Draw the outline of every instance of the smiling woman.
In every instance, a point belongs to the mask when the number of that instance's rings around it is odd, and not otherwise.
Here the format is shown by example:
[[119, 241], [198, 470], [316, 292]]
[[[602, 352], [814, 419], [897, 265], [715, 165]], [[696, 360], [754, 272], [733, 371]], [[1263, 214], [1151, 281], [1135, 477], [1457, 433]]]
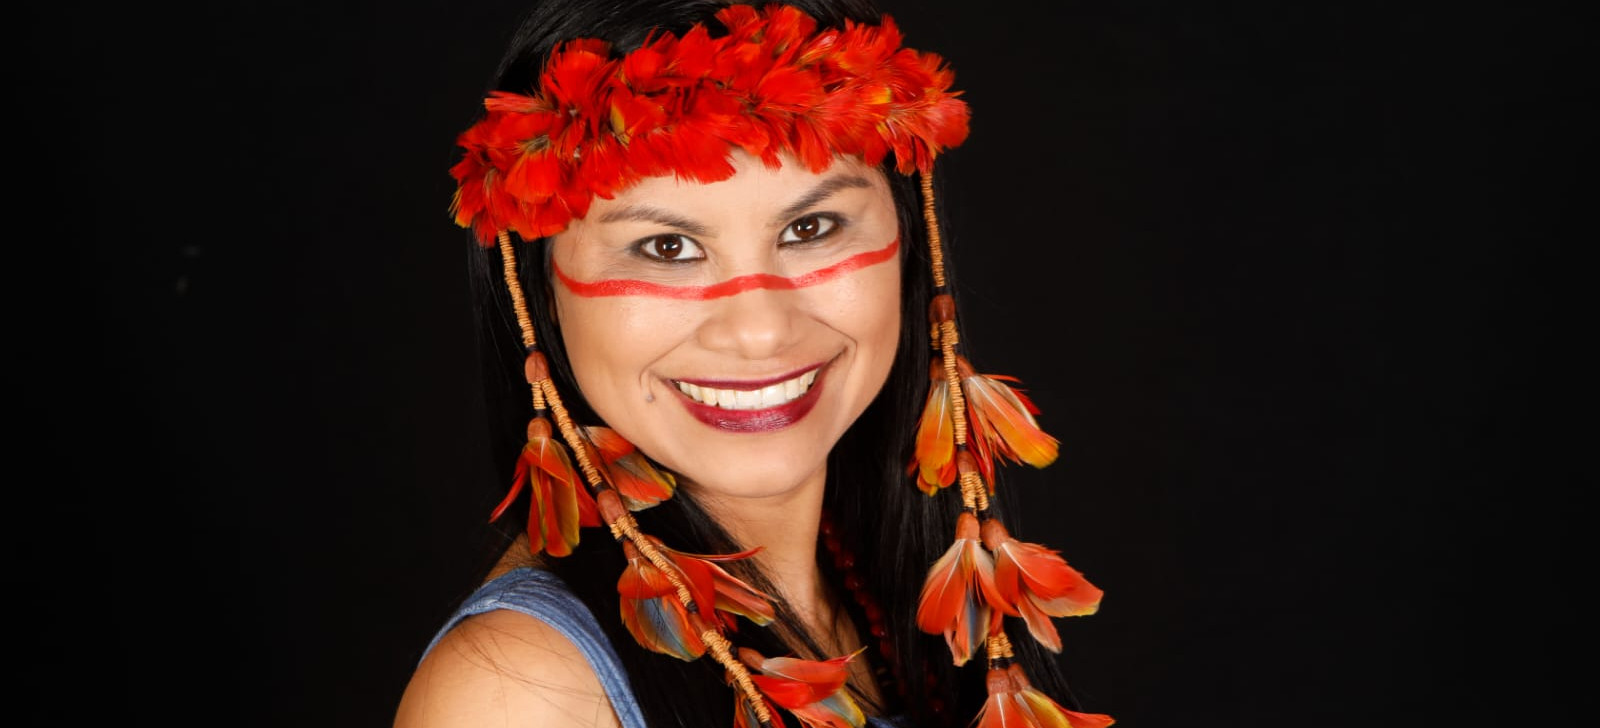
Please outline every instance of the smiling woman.
[[1010, 538], [993, 484], [997, 460], [1042, 467], [1055, 460], [1056, 441], [1037, 427], [1035, 406], [1006, 377], [977, 373], [962, 347], [932, 182], [936, 157], [966, 138], [968, 112], [939, 56], [903, 47], [894, 23], [862, 1], [826, 0], [760, 7], [703, 0], [640, 0], [608, 4], [552, 0], [536, 5], [508, 50], [480, 121], [462, 134], [453, 216], [473, 234], [485, 281], [482, 324], [489, 383], [523, 379], [511, 392], [490, 391], [509, 484], [490, 517], [506, 534], [478, 589], [435, 634], [400, 704], [395, 725], [764, 726], [945, 726], [1102, 728], [1109, 716], [1074, 711], [1050, 653], [1062, 649], [1053, 619], [1094, 613], [1101, 593], [1052, 550]]
[[[706, 185], [655, 177], [590, 207], [590, 219], [580, 220], [552, 239], [556, 313], [580, 392], [601, 420], [684, 480], [684, 487], [702, 497], [762, 496], [762, 508], [820, 510], [827, 452], [869, 405], [885, 383], [899, 343], [900, 269], [894, 257], [899, 221], [884, 174], [854, 159], [841, 159], [820, 175], [789, 159], [773, 168], [742, 152], [734, 153], [734, 175]], [[622, 284], [615, 291], [595, 292], [608, 284]]]

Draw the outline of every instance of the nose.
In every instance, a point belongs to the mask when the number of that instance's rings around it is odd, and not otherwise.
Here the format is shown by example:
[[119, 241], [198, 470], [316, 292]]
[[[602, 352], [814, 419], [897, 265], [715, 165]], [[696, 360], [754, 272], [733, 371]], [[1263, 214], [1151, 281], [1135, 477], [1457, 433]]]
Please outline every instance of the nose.
[[715, 309], [698, 330], [698, 343], [710, 350], [729, 353], [747, 359], [763, 359], [775, 357], [793, 344], [801, 327], [798, 291], [759, 287], [712, 301]]

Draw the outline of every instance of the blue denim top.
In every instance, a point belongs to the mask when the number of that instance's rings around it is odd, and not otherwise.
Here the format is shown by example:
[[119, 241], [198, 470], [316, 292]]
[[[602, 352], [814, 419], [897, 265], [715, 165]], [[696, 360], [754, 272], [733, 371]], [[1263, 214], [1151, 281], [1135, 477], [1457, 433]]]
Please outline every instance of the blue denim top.
[[[630, 687], [627, 676], [607, 637], [592, 613], [557, 576], [546, 571], [522, 566], [510, 571], [484, 584], [465, 600], [430, 641], [424, 656], [452, 629], [467, 617], [499, 609], [513, 610], [539, 619], [554, 628], [578, 648], [598, 678], [623, 728], [648, 728]], [[868, 717], [870, 728], [909, 728], [909, 725], [892, 718]]]

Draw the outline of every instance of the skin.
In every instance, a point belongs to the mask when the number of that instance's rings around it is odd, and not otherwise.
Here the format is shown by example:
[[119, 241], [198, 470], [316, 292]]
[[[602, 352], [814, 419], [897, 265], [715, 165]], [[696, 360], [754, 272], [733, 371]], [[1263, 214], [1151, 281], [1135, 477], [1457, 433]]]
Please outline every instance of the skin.
[[[587, 285], [554, 284], [557, 321], [582, 394], [607, 425], [679, 476], [680, 487], [694, 494], [738, 541], [763, 550], [756, 556], [789, 606], [839, 655], [860, 645], [847, 619], [842, 622], [814, 561], [828, 452], [883, 387], [895, 356], [900, 325], [899, 252], [883, 257], [898, 235], [898, 219], [887, 183], [879, 170], [843, 157], [818, 174], [789, 159], [776, 169], [736, 150], [733, 178], [705, 185], [666, 177], [647, 179], [609, 200], [596, 198], [587, 216], [553, 238], [552, 261], [563, 276]], [[401, 703], [396, 726], [618, 725], [596, 678], [573, 645], [537, 619], [498, 610], [470, 618], [444, 638], [419, 667]], [[803, 417], [775, 431], [751, 432], [719, 428], [694, 417], [677, 380], [760, 381], [820, 366], [814, 405]], [[517, 544], [494, 575], [526, 561], [526, 546]], [[862, 669], [851, 680], [870, 696], [877, 690]], [[624, 282], [625, 295], [595, 295], [608, 282]]]

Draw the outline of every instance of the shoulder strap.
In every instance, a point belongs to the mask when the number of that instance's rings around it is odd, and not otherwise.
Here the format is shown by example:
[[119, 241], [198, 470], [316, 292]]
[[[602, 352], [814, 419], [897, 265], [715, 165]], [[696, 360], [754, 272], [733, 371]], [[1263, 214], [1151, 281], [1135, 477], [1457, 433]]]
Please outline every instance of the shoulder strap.
[[587, 606], [578, 599], [557, 576], [546, 571], [525, 567], [515, 569], [483, 585], [464, 601], [435, 635], [424, 652], [424, 657], [452, 629], [467, 617], [499, 609], [513, 610], [538, 619], [554, 628], [578, 648], [597, 676], [623, 728], [648, 728], [618, 658], [605, 634]]

